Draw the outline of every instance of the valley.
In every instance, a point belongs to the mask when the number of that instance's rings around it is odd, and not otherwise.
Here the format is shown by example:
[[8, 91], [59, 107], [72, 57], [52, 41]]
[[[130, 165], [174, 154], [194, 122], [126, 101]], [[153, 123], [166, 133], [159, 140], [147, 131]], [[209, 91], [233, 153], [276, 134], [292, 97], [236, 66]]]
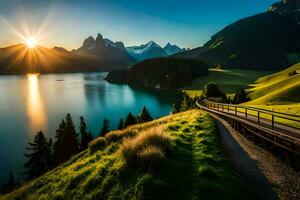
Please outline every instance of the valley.
[[[0, 7], [1, 14], [0, 26], [3, 26], [0, 53], [0, 200], [30, 200], [34, 199], [53, 200], [161, 200], [165, 199], [184, 200], [300, 200], [300, 0], [283, 0], [276, 2], [259, 1], [255, 2], [241, 1], [220, 2], [204, 1], [186, 2], [178, 0], [167, 2], [139, 1], [64, 1], [50, 2], [16, 1], [16, 8], [7, 0]], [[14, 22], [23, 15], [21, 23]], [[42, 13], [49, 9], [47, 16]]]

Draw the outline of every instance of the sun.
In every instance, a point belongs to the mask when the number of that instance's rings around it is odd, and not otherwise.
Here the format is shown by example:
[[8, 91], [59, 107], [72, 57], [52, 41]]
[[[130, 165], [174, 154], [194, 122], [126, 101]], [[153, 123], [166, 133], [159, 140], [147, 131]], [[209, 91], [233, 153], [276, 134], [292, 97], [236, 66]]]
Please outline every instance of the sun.
[[35, 38], [31, 37], [29, 38], [27, 38], [25, 42], [27, 46], [27, 47], [31, 49], [31, 48], [35, 48], [37, 44], [37, 40]]

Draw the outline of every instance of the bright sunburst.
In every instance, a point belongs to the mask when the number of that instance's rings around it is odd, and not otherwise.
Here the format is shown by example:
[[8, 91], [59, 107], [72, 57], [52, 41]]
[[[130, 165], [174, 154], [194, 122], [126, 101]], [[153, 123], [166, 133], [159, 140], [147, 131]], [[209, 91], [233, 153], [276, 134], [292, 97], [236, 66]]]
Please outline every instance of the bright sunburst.
[[26, 39], [26, 41], [25, 41], [28, 48], [35, 48], [37, 44], [37, 40], [35, 38], [31, 37], [31, 38]]

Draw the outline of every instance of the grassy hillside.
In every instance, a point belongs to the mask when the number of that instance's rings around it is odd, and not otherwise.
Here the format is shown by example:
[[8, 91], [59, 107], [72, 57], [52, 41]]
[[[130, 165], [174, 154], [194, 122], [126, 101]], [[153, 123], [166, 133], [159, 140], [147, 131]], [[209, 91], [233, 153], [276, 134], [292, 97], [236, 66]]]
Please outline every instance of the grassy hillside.
[[200, 95], [203, 88], [207, 83], [212, 82], [216, 83], [221, 90], [222, 91], [228, 94], [230, 94], [235, 93], [238, 89], [243, 88], [249, 88], [249, 84], [251, 84], [259, 78], [268, 74], [272, 74], [274, 72], [270, 71], [262, 71], [240, 70], [231, 70], [213, 69], [209, 69], [209, 74], [205, 76], [196, 79], [188, 86], [182, 89], [186, 91], [192, 96]]
[[[300, 63], [274, 74], [262, 77], [256, 81], [252, 88], [247, 91], [251, 92], [250, 96], [253, 100], [249, 102], [245, 103], [245, 105], [264, 109], [269, 110], [296, 115], [300, 115]], [[292, 122], [287, 120], [277, 119], [277, 121], [283, 122], [298, 127], [300, 127], [299, 123]], [[298, 74], [291, 75], [289, 74], [294, 71]], [[270, 118], [270, 116], [265, 116], [266, 118]]]
[[234, 23], [229, 25], [211, 37], [211, 39], [202, 47], [194, 49], [190, 51], [184, 52], [176, 55], [177, 57], [192, 58], [203, 60], [211, 66], [214, 65], [221, 65], [227, 69], [246, 69], [259, 70], [263, 69], [268, 70], [272, 70], [281, 69], [286, 66], [293, 64], [298, 60], [300, 51], [300, 35], [299, 26], [293, 21], [287, 18], [272, 12], [267, 12], [241, 19]]
[[[283, 70], [277, 73], [260, 78], [256, 82], [250, 90], [251, 94], [250, 93], [251, 98], [256, 99], [250, 103], [253, 104], [277, 104], [275, 105], [284, 104], [291, 104], [300, 102], [300, 63]], [[292, 76], [288, 74], [294, 71], [299, 73]]]
[[71, 160], [37, 179], [26, 183], [12, 193], [0, 198], [1, 200], [14, 199], [129, 199], [256, 199], [256, 194], [236, 175], [227, 159], [220, 141], [215, 122], [209, 115], [198, 110], [194, 110], [166, 117], [149, 123], [133, 126], [123, 131], [115, 131], [110, 133], [104, 138], [98, 138], [91, 143], [91, 148], [72, 158]]

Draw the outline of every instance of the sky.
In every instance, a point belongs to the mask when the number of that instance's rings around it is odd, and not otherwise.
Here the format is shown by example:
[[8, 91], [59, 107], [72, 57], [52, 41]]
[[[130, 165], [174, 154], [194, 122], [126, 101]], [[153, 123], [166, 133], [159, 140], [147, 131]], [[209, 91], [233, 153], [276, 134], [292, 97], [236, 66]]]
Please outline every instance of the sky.
[[91, 35], [95, 37], [100, 32], [104, 37], [116, 41], [122, 41], [127, 46], [138, 45], [152, 40], [163, 46], [168, 42], [187, 48], [193, 48], [201, 46], [214, 34], [226, 26], [242, 18], [266, 11], [275, 0], [161, 0], [0, 0], [0, 47], [7, 46], [22, 42], [24, 37], [27, 38], [31, 36], [37, 37], [39, 44], [48, 47], [61, 46], [69, 50], [80, 47], [84, 39]]

